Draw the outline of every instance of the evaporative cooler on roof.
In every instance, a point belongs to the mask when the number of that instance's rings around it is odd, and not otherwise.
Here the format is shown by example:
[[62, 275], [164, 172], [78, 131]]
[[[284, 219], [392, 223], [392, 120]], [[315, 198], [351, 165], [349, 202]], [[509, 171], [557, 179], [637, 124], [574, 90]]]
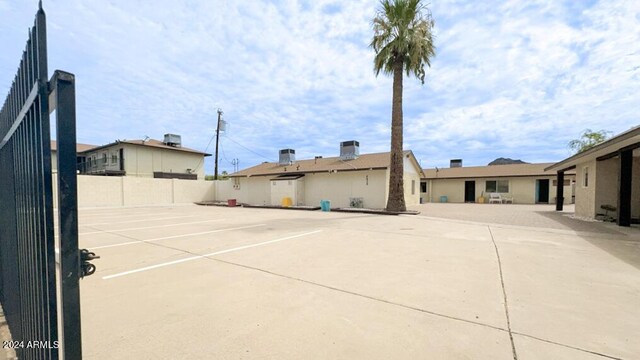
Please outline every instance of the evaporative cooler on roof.
[[345, 141], [340, 143], [340, 160], [351, 160], [359, 158], [359, 142], [354, 140], [349, 141]]
[[181, 145], [181, 137], [180, 135], [172, 134], [165, 134], [164, 137], [164, 144], [165, 144], [169, 146], [180, 147]]
[[283, 149], [279, 151], [279, 165], [290, 165], [294, 163], [295, 161], [295, 150], [291, 149]]

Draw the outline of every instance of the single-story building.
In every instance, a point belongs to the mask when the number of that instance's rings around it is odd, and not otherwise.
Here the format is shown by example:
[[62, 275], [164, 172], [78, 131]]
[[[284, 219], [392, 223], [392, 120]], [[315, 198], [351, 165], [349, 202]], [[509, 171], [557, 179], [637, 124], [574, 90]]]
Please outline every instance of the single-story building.
[[160, 178], [197, 179], [204, 179], [204, 158], [212, 155], [182, 146], [180, 135], [166, 134], [163, 141], [148, 138], [143, 140], [118, 140], [112, 143], [91, 148], [78, 153], [79, 161], [78, 166], [80, 174], [114, 176], [130, 176]]
[[[614, 215], [619, 226], [629, 226], [640, 219], [640, 126], [636, 126], [590, 149], [579, 153], [559, 162], [546, 167], [546, 171], [556, 172], [558, 181], [564, 178], [569, 171], [576, 172], [578, 181], [575, 190], [575, 214], [580, 217], [593, 218], [600, 214]], [[556, 196], [561, 198], [565, 195], [559, 191]], [[557, 206], [557, 210], [562, 210], [562, 206]]]
[[[280, 150], [278, 163], [266, 162], [230, 175], [234, 187], [225, 197], [236, 199], [240, 202], [258, 205], [281, 205], [286, 197], [291, 199], [292, 205], [305, 206], [318, 206], [321, 200], [330, 200], [332, 207], [360, 207], [378, 209], [385, 208], [388, 196], [390, 153], [360, 154], [358, 141], [347, 141], [340, 144], [340, 156], [326, 158], [318, 156], [313, 159], [295, 160], [295, 150], [291, 149]], [[412, 151], [404, 151], [404, 178], [405, 200], [408, 205], [419, 204], [419, 185], [423, 173]]]
[[[444, 201], [457, 203], [486, 201], [491, 193], [499, 193], [506, 197], [513, 198], [513, 203], [526, 204], [550, 204], [556, 202], [556, 189], [558, 184], [562, 184], [566, 194], [572, 194], [575, 181], [575, 172], [568, 173], [562, 181], [558, 182], [553, 171], [544, 170], [553, 163], [495, 165], [463, 167], [460, 160], [455, 160], [450, 168], [442, 168], [424, 169], [424, 176], [421, 183], [421, 202], [439, 202]], [[571, 203], [573, 197], [569, 196], [564, 199], [564, 203]]]

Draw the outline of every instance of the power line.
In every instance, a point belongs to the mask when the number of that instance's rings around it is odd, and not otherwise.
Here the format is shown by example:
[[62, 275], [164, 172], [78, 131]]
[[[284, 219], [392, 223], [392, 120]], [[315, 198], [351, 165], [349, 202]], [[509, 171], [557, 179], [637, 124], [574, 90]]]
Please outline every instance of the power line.
[[231, 138], [227, 136], [226, 136], [229, 140], [233, 142], [237, 145], [250, 152], [267, 160], [270, 162], [273, 162], [273, 159], [271, 159], [248, 148], [239, 143]]
[[[204, 153], [206, 153], [209, 147], [215, 136], [215, 134], [214, 134], [209, 141], [204, 151]], [[195, 171], [197, 171], [202, 163], [204, 162], [204, 157], [205, 159], [204, 155], [200, 161], [199, 161], [194, 170]]]
[[224, 160], [228, 162], [229, 164], [233, 165], [233, 163], [226, 158], [226, 154], [223, 147], [223, 143], [221, 140], [220, 145], [220, 147]]

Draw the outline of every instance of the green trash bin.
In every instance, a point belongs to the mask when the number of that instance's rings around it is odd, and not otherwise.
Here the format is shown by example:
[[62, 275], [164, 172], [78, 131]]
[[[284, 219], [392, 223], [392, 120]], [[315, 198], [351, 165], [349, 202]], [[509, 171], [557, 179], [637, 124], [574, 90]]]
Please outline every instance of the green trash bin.
[[325, 212], [329, 212], [330, 210], [331, 203], [330, 200], [321, 200], [320, 203], [321, 210]]
[[440, 202], [443, 203], [447, 203], [448, 201], [448, 197], [446, 196], [441, 196], [440, 198]]

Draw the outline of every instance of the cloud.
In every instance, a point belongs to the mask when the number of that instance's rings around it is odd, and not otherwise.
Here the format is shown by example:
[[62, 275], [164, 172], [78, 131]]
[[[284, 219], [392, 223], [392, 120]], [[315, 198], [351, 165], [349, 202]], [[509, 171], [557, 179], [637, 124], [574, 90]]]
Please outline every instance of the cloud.
[[[217, 107], [223, 109], [230, 126], [222, 141], [226, 158], [221, 161], [223, 170], [233, 170], [230, 159], [239, 158], [243, 168], [276, 157], [279, 148], [295, 147], [298, 158], [337, 155], [339, 142], [354, 139], [361, 141], [361, 152], [388, 151], [391, 107], [391, 78], [374, 75], [372, 68], [373, 52], [368, 46], [376, 3], [367, 0], [349, 1], [159, 1], [153, 2], [50, 0], [45, 3], [48, 19], [50, 70], [60, 68], [77, 74], [79, 141], [100, 144], [123, 138], [161, 137], [166, 132], [183, 134], [184, 145], [204, 150], [214, 133]], [[415, 78], [405, 79], [405, 141], [425, 166], [447, 166], [449, 158], [463, 158], [467, 165], [481, 165], [501, 156], [533, 161], [556, 161], [568, 155], [566, 143], [587, 128], [621, 132], [638, 123], [640, 80], [640, 3], [628, 1], [528, 1], [474, 2], [451, 0], [433, 2], [437, 53], [423, 87]], [[0, 43], [7, 45], [0, 55], [0, 91], [7, 91], [38, 2], [12, 3], [0, 0]], [[207, 160], [207, 172], [211, 172], [213, 161]]]

